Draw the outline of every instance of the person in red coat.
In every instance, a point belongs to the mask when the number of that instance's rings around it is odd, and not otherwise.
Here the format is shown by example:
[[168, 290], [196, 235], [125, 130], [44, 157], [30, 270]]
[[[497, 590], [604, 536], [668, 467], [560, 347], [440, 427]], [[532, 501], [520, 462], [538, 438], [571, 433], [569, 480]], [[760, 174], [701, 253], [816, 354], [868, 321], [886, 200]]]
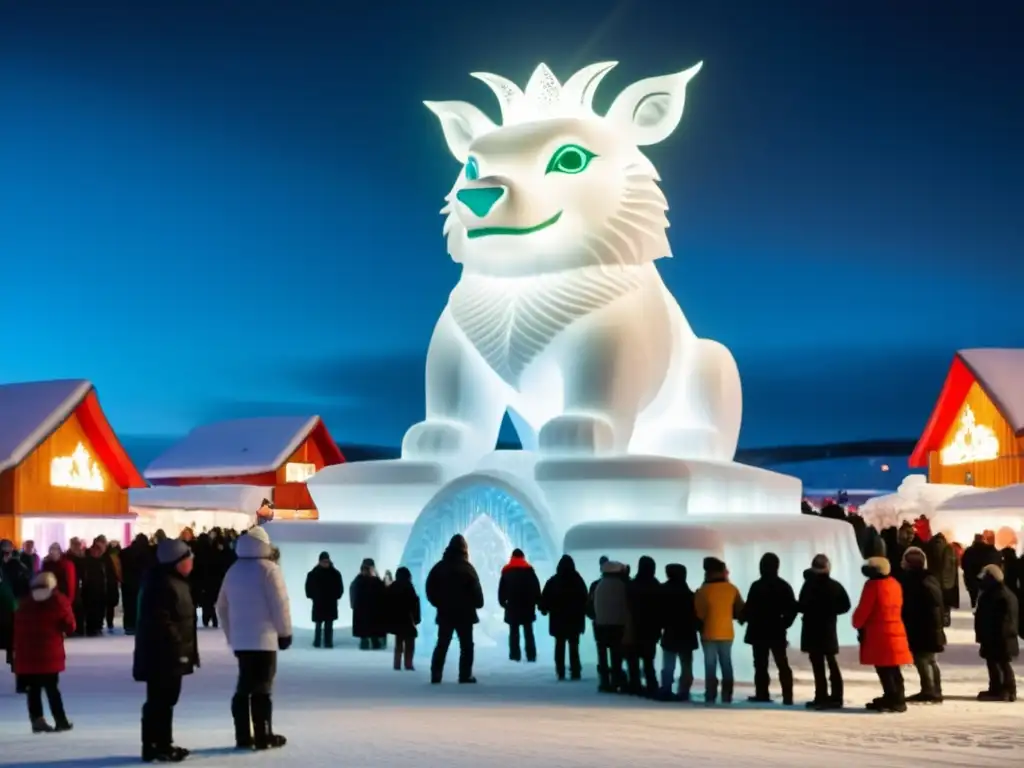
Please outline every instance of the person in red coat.
[[77, 573], [73, 562], [63, 554], [59, 544], [54, 543], [50, 547], [42, 566], [42, 571], [53, 573], [57, 580], [56, 589], [65, 596], [73, 606], [77, 595]]
[[904, 681], [900, 667], [913, 663], [902, 615], [903, 594], [901, 585], [891, 574], [891, 566], [888, 558], [874, 557], [867, 560], [862, 572], [868, 579], [864, 586], [859, 603], [853, 615], [852, 621], [860, 639], [860, 663], [875, 667], [883, 689], [883, 696], [867, 704], [867, 709], [884, 712], [905, 712], [907, 708]]
[[[57, 590], [57, 577], [52, 573], [44, 571], [32, 579], [30, 598], [23, 600], [15, 614], [14, 633], [14, 671], [27, 693], [29, 715], [33, 733], [71, 731], [72, 725], [67, 718], [58, 686], [59, 674], [65, 670], [64, 635], [74, 633], [75, 621], [70, 602], [65, 595]], [[52, 727], [44, 717], [42, 703], [43, 690], [46, 694], [55, 723]]]

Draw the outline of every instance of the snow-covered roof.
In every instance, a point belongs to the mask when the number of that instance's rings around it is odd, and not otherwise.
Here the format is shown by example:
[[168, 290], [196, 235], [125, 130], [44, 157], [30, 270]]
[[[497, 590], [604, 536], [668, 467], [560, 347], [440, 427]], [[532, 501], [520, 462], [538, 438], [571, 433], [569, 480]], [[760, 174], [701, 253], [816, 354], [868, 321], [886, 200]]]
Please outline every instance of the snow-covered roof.
[[227, 477], [251, 475], [275, 471], [294, 453], [321, 422], [319, 416], [299, 416], [295, 417], [266, 417], [224, 421], [197, 427], [149, 464], [143, 474], [147, 480]]
[[194, 510], [235, 511], [254, 514], [261, 504], [262, 500], [272, 498], [273, 488], [248, 485], [194, 485], [190, 486], [159, 486], [129, 491], [129, 507], [134, 508], [148, 508]]
[[975, 348], [958, 351], [958, 356], [972, 372], [979, 385], [993, 402], [1016, 433], [1024, 432], [1024, 349]]
[[0, 385], [0, 471], [17, 466], [40, 444], [61, 425], [83, 400], [92, 389], [92, 384], [85, 380], [52, 380], [39, 382], [16, 383]]
[[937, 511], [951, 511], [1017, 509], [1024, 512], [1024, 484], [1015, 484], [992, 490], [966, 494], [959, 494], [948, 499], [937, 507]]

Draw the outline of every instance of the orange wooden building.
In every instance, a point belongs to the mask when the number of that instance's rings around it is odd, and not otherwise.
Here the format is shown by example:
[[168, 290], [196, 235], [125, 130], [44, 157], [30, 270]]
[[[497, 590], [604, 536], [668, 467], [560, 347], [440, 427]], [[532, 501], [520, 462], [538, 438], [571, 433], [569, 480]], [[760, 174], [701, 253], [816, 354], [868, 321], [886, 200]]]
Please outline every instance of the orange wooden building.
[[970, 349], [957, 352], [930, 418], [909, 460], [912, 468], [927, 468], [929, 482], [996, 488], [1024, 482], [1024, 349]]
[[147, 485], [116, 437], [101, 408], [93, 384], [83, 380], [58, 380], [0, 385], [0, 538], [10, 538], [18, 544], [31, 538], [42, 551], [55, 541], [65, 548], [71, 536], [90, 538], [102, 534], [122, 542], [131, 523], [127, 491]]
[[[254, 418], [219, 422], [198, 427], [152, 462], [143, 473], [153, 488], [132, 494], [132, 508], [156, 521], [162, 514], [168, 526], [188, 520], [202, 528], [225, 524], [215, 521], [229, 513], [254, 517], [263, 497], [274, 503], [276, 519], [317, 519], [316, 507], [306, 487], [306, 480], [324, 467], [344, 462], [344, 457], [319, 416]], [[164, 510], [150, 514], [144, 510]], [[171, 510], [178, 512], [172, 521]]]

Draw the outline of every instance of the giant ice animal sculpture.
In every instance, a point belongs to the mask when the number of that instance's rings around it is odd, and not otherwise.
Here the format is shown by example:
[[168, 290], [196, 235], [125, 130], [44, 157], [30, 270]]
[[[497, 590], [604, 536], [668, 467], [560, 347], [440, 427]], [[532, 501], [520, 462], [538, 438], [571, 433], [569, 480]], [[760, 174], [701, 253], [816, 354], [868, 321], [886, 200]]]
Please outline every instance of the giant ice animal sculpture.
[[487, 73], [474, 74], [494, 91], [501, 103], [502, 125], [496, 125], [474, 105], [459, 101], [425, 102], [440, 119], [449, 150], [463, 166], [443, 208], [448, 251], [464, 270], [435, 328], [426, 360], [426, 419], [409, 430], [403, 442], [403, 457], [428, 460], [478, 459], [493, 449], [505, 412], [513, 413], [522, 439], [546, 455], [646, 454], [691, 459], [732, 460], [738, 441], [742, 406], [739, 374], [729, 350], [716, 342], [697, 338], [653, 263], [670, 254], [666, 200], [658, 185], [658, 172], [639, 148], [663, 141], [675, 130], [683, 114], [687, 85], [702, 65], [676, 74], [642, 80], [623, 90], [603, 117], [591, 108], [595, 90], [614, 63], [599, 63], [580, 70], [562, 86], [545, 64], [538, 67], [523, 90], [505, 78]]
[[[426, 361], [426, 418], [406, 432], [400, 460], [340, 464], [323, 470], [308, 481], [320, 521], [269, 523], [294, 601], [303, 599], [304, 574], [326, 548], [349, 580], [364, 557], [375, 557], [379, 568], [407, 565], [420, 585], [453, 533], [464, 532], [492, 584], [505, 551], [521, 546], [545, 579], [563, 552], [573, 554], [584, 577], [595, 578], [600, 553], [630, 562], [646, 552], [658, 561], [687, 563], [696, 582], [704, 555], [725, 558], [741, 590], [758, 577], [758, 557], [768, 549], [782, 556], [784, 572], [796, 587], [815, 553], [827, 552], [835, 574], [855, 597], [860, 587], [860, 558], [852, 528], [844, 523], [799, 515], [802, 486], [797, 478], [733, 462], [741, 418], [740, 380], [733, 358], [723, 345], [696, 337], [653, 263], [668, 254], [666, 207], [655, 168], [639, 149], [668, 138], [682, 118], [686, 88], [701, 65], [677, 74], [641, 80], [623, 89], [604, 116], [592, 111], [593, 92], [613, 63], [588, 66], [561, 85], [546, 65], [539, 65], [524, 89], [492, 73], [475, 75], [497, 94], [503, 113], [500, 127], [468, 102], [426, 102], [440, 120], [449, 149], [462, 166], [443, 213], [449, 253], [464, 269], [433, 334]], [[504, 412], [512, 417], [525, 451], [494, 451]], [[501, 621], [490, 589], [482, 628]]]

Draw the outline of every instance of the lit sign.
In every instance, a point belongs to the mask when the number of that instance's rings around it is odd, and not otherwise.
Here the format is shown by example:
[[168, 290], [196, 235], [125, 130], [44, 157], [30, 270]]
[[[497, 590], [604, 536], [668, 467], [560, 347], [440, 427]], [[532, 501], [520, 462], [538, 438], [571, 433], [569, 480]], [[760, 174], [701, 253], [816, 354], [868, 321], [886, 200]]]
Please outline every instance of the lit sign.
[[91, 491], [103, 491], [105, 486], [102, 472], [98, 464], [93, 460], [83, 444], [79, 442], [71, 456], [52, 458], [50, 472], [50, 482], [51, 486]]
[[316, 473], [316, 465], [312, 463], [287, 463], [285, 466], [285, 483], [304, 483]]
[[975, 414], [968, 404], [961, 414], [958, 428], [949, 444], [940, 451], [940, 463], [946, 466], [993, 460], [999, 457], [999, 441], [994, 431], [989, 427], [977, 424]]

